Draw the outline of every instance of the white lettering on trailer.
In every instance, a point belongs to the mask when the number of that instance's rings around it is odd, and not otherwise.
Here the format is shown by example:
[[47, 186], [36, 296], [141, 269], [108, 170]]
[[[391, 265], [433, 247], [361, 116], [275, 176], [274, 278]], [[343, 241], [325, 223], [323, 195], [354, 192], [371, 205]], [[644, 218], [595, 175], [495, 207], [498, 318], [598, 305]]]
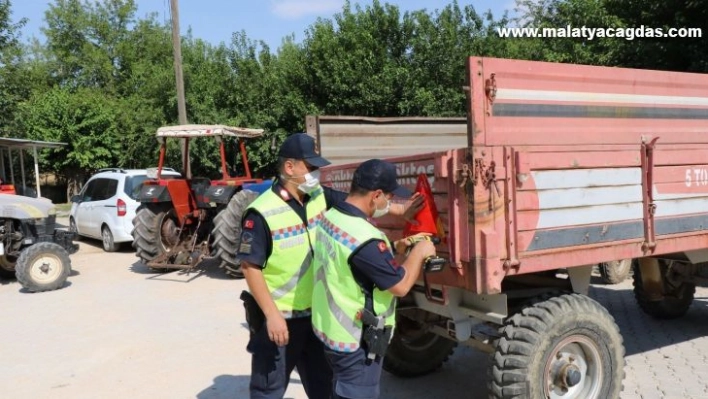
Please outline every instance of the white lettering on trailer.
[[[418, 175], [422, 174], [426, 174], [431, 187], [435, 182], [434, 173], [434, 164], [428, 162], [424, 163], [409, 162], [407, 163], [395, 163], [398, 177], [398, 183], [405, 186], [416, 186]], [[354, 168], [345, 170], [335, 170], [330, 173], [327, 181], [331, 182], [332, 188], [342, 191], [348, 191], [350, 183], [353, 177]]]
[[695, 187], [706, 186], [708, 185], [708, 169], [702, 168], [686, 168], [685, 179], [686, 187], [690, 187], [695, 186]]

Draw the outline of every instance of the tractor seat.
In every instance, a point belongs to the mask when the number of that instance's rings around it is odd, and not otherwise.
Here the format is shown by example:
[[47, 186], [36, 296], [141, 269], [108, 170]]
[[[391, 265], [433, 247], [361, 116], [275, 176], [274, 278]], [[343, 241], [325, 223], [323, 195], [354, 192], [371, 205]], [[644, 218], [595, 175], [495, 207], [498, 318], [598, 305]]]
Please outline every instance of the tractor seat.
[[204, 177], [193, 177], [190, 181], [190, 187], [194, 194], [199, 197], [205, 195], [207, 191], [211, 184], [211, 179]]

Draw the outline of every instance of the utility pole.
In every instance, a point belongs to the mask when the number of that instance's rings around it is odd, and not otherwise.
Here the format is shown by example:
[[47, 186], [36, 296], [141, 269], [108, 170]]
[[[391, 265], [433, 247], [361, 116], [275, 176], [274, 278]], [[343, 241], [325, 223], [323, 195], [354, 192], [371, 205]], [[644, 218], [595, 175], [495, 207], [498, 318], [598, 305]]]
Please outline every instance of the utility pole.
[[[178, 0], [170, 0], [171, 4], [171, 13], [172, 35], [175, 74], [176, 78], [176, 85], [178, 109], [178, 116], [179, 124], [183, 125], [187, 124], [186, 106], [185, 98], [183, 74], [182, 67], [181, 44], [181, 39], [179, 25], [179, 19]], [[184, 178], [191, 179], [191, 171], [189, 165], [188, 139], [184, 138], [181, 142], [182, 169], [185, 174]]]

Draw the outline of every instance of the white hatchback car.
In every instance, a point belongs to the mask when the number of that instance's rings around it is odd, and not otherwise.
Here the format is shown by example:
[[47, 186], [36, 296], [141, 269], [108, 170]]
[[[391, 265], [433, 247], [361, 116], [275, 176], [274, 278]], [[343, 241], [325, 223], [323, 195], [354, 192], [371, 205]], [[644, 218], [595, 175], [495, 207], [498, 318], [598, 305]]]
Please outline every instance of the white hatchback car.
[[[121, 243], [132, 242], [133, 219], [140, 204], [137, 200], [142, 184], [148, 177], [148, 171], [144, 169], [128, 169], [110, 168], [100, 170], [87, 181], [80, 193], [71, 198], [72, 205], [70, 215], [70, 230], [75, 232], [80, 236], [98, 239], [102, 241], [103, 249], [108, 252], [113, 252], [119, 249]], [[163, 168], [162, 175], [180, 176], [180, 174], [169, 168]]]

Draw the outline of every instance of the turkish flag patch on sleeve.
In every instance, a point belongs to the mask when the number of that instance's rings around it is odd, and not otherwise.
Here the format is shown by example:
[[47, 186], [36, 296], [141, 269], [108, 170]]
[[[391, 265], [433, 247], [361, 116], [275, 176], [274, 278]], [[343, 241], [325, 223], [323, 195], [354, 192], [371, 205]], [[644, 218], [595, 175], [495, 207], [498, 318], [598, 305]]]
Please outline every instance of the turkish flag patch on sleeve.
[[254, 227], [254, 221], [249, 219], [244, 222], [244, 228], [251, 229]]
[[389, 249], [388, 248], [385, 242], [381, 241], [378, 245], [378, 248], [381, 253], [385, 252]]

